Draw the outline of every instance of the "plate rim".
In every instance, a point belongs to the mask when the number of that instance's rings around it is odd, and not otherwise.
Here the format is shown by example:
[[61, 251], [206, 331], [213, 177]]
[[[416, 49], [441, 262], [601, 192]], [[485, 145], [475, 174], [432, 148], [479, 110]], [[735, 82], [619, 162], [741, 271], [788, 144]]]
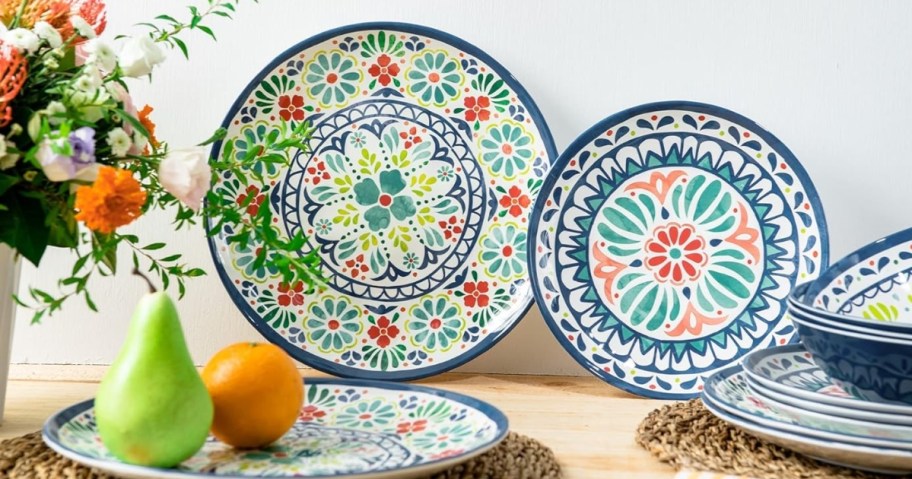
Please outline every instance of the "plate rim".
[[[831, 431], [814, 427], [799, 423], [785, 423], [776, 419], [766, 417], [750, 411], [746, 411], [735, 405], [719, 398], [707, 387], [702, 391], [701, 398], [709, 401], [732, 414], [761, 423], [769, 422], [782, 425], [781, 429], [788, 430], [797, 430], [808, 431], [807, 435], [830, 441], [855, 444], [887, 449], [897, 449], [907, 451], [912, 455], [912, 443], [898, 439], [882, 438], [870, 435], [851, 434]], [[734, 365], [718, 371], [707, 378], [707, 384], [713, 379], [719, 381], [727, 381], [733, 376], [740, 374], [745, 374], [740, 365]], [[902, 444], [909, 444], [906, 448], [901, 447]], [[875, 426], [882, 426], [882, 424], [875, 424]], [[748, 383], [745, 377], [743, 382]], [[733, 410], [738, 410], [736, 414]]]
[[[298, 361], [322, 372], [345, 378], [370, 380], [409, 381], [422, 379], [455, 369], [484, 354], [511, 332], [527, 315], [535, 301], [534, 289], [514, 315], [510, 324], [496, 333], [490, 334], [478, 342], [476, 346], [447, 361], [415, 369], [388, 371], [375, 371], [348, 366], [333, 362], [303, 349], [290, 347], [289, 342], [273, 329], [259, 321], [258, 316], [234, 288], [218, 252], [214, 234], [206, 239], [209, 251], [223, 288], [242, 315], [264, 339], [280, 347]], [[250, 80], [232, 104], [221, 123], [221, 128], [228, 128], [234, 116], [263, 78], [284, 62], [288, 56], [338, 36], [358, 31], [384, 29], [427, 36], [447, 44], [473, 56], [487, 65], [505, 81], [526, 109], [533, 123], [538, 130], [546, 151], [549, 171], [553, 168], [558, 157], [557, 150], [552, 134], [542, 112], [531, 96], [515, 76], [499, 62], [477, 46], [452, 34], [427, 26], [405, 22], [385, 21], [370, 21], [340, 26], [310, 36], [279, 53]], [[209, 158], [216, 156], [221, 149], [223, 140], [217, 140], [210, 149]], [[534, 207], [529, 213], [528, 233], [534, 221]], [[210, 228], [210, 220], [207, 216], [202, 222], [208, 236]], [[532, 282], [530, 271], [526, 282]]]
[[[912, 415], [912, 406], [908, 406], [909, 411], [903, 411], [903, 405], [883, 403], [831, 396], [825, 394], [797, 389], [781, 384], [761, 375], [754, 370], [755, 363], [774, 354], [791, 353], [801, 351], [808, 352], [802, 344], [791, 344], [755, 351], [745, 356], [742, 363], [743, 369], [747, 377], [761, 383], [766, 387], [782, 394], [790, 395], [795, 398], [809, 402], [818, 401], [835, 407], [850, 408], [857, 408], [859, 402], [875, 407], [864, 410], [876, 414]], [[822, 370], [815, 362], [815, 367]]]
[[[304, 385], [336, 385], [344, 387], [365, 387], [391, 391], [402, 391], [417, 392], [437, 396], [472, 408], [494, 421], [498, 432], [491, 440], [471, 450], [455, 456], [434, 460], [421, 464], [375, 472], [313, 476], [303, 476], [311, 479], [366, 478], [379, 474], [420, 472], [421, 469], [430, 467], [441, 470], [449, 465], [461, 463], [486, 452], [502, 442], [509, 432], [509, 420], [505, 413], [491, 403], [465, 394], [427, 386], [374, 380], [337, 378], [302, 378]], [[43, 442], [59, 453], [77, 462], [100, 468], [108, 468], [113, 467], [125, 473], [145, 475], [145, 477], [184, 478], [214, 477], [228, 479], [248, 479], [255, 476], [219, 475], [174, 469], [141, 466], [95, 458], [89, 458], [62, 444], [59, 439], [59, 431], [61, 426], [93, 406], [95, 399], [91, 398], [63, 408], [51, 415], [45, 422], [41, 430]]]
[[[534, 261], [537, 257], [538, 235], [542, 212], [551, 193], [562, 172], [573, 158], [607, 128], [619, 122], [647, 112], [666, 110], [681, 110], [712, 115], [737, 123], [755, 133], [770, 145], [793, 170], [807, 193], [807, 198], [818, 221], [820, 236], [820, 273], [828, 267], [830, 249], [828, 227], [820, 195], [803, 165], [784, 143], [756, 122], [738, 113], [723, 107], [701, 102], [681, 100], [668, 100], [641, 104], [612, 114], [593, 125], [577, 136], [552, 165], [533, 206], [529, 228], [529, 241], [527, 261], [536, 304], [547, 305], [538, 286], [539, 275]], [[635, 386], [607, 373], [582, 356], [564, 336], [551, 312], [546, 308], [540, 308], [545, 322], [563, 349], [569, 353], [578, 364], [600, 379], [624, 391], [643, 397], [666, 400], [680, 400], [698, 397], [699, 392], [689, 394], [660, 392]], [[704, 378], [727, 367], [727, 365], [705, 374]], [[800, 281], [796, 276], [795, 285]]]

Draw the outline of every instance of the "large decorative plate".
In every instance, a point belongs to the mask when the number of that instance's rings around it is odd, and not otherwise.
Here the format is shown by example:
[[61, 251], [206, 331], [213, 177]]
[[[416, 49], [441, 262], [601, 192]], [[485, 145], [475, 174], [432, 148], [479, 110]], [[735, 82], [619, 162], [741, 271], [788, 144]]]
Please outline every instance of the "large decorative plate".
[[780, 141], [751, 121], [735, 113], [715, 106], [685, 102], [666, 102], [640, 106], [608, 117], [580, 136], [558, 159], [535, 205], [530, 236], [530, 262], [536, 298], [553, 333], [578, 362], [606, 381], [632, 393], [658, 398], [681, 399], [699, 395], [703, 376], [734, 362], [749, 351], [791, 341], [795, 330], [784, 317], [786, 299], [796, 281], [816, 277], [827, 260], [828, 247], [824, 217], [815, 189], [798, 161]]
[[54, 450], [75, 461], [122, 477], [141, 478], [200, 478], [294, 477], [363, 479], [423, 477], [483, 453], [501, 441], [508, 431], [507, 419], [501, 411], [489, 404], [463, 395], [425, 387], [360, 380], [308, 379], [305, 384], [306, 402], [297, 422], [289, 432], [274, 444], [262, 449], [236, 450], [210, 437], [201, 450], [174, 469], [151, 468], [125, 464], [112, 457], [100, 441], [96, 427], [92, 400], [82, 402], [59, 412], [48, 420], [43, 431], [44, 440]]
[[[271, 207], [284, 235], [302, 232], [309, 238], [299, 254], [317, 250], [330, 285], [324, 290], [310, 295], [299, 285], [283, 284], [273, 268], [253, 268], [257, 245], [241, 248], [227, 244], [225, 230], [211, 238], [210, 247], [221, 278], [234, 302], [261, 334], [307, 365], [340, 376], [394, 380], [416, 379], [449, 370], [484, 352], [513, 328], [531, 305], [532, 293], [526, 266], [527, 236], [531, 206], [556, 153], [548, 129], [530, 96], [502, 66], [478, 49], [453, 36], [423, 27], [394, 23], [352, 25], [318, 35], [283, 52], [254, 79], [232, 107], [223, 125], [238, 155], [261, 146], [282, 121], [310, 121], [316, 127], [307, 151], [268, 152], [287, 155], [291, 166], [266, 170], [269, 181], [243, 190], [233, 176], [220, 177], [214, 192], [237, 199], [259, 195], [252, 208]], [[221, 154], [224, 142], [214, 146], [213, 155]]]

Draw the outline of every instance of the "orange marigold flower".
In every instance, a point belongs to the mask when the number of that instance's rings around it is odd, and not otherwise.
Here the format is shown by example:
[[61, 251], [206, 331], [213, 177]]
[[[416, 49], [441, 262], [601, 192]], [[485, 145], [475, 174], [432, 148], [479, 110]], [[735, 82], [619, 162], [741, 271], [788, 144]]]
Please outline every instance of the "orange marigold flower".
[[75, 207], [79, 211], [74, 218], [85, 223], [87, 227], [94, 231], [109, 234], [119, 227], [130, 223], [142, 214], [142, 207], [145, 203], [147, 195], [131, 172], [127, 170], [105, 166], [101, 166], [93, 186], [80, 186], [76, 193]]
[[9, 105], [16, 97], [20, 91], [27, 77], [27, 71], [28, 61], [17, 49], [0, 41], [0, 127], [4, 127], [10, 122], [12, 115], [12, 111]]
[[149, 143], [156, 149], [160, 144], [155, 135], [155, 131], [156, 127], [155, 123], [151, 120], [150, 116], [154, 109], [149, 105], [145, 105], [138, 113], [138, 119], [139, 121], [149, 134]]

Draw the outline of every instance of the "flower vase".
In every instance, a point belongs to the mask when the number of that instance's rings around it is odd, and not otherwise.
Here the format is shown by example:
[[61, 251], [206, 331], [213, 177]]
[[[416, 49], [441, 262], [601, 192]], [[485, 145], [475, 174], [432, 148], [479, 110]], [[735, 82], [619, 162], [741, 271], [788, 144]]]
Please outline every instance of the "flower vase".
[[16, 310], [16, 304], [13, 300], [12, 296], [17, 293], [20, 265], [15, 252], [4, 244], [0, 244], [0, 422], [2, 422], [5, 402], [10, 360], [14, 322]]

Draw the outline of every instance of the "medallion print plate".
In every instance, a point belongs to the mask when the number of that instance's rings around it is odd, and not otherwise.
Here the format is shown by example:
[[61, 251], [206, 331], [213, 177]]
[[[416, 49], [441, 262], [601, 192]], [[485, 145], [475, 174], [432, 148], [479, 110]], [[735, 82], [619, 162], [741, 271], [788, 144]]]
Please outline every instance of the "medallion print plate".
[[608, 117], [580, 136], [558, 159], [536, 203], [530, 235], [530, 267], [537, 301], [552, 332], [577, 361], [604, 380], [632, 393], [658, 398], [681, 399], [699, 395], [703, 377], [734, 362], [749, 351], [791, 341], [795, 330], [784, 316], [788, 294], [796, 282], [816, 277], [827, 261], [828, 247], [825, 221], [817, 194], [802, 166], [782, 143], [750, 120], [722, 108], [689, 102], [666, 102], [640, 106]]
[[426, 387], [358, 380], [310, 379], [305, 381], [306, 399], [298, 421], [284, 437], [266, 448], [251, 450], [236, 450], [210, 437], [201, 450], [174, 469], [150, 468], [125, 464], [112, 457], [101, 443], [97, 432], [91, 400], [77, 404], [56, 414], [47, 421], [43, 431], [44, 440], [55, 451], [82, 464], [124, 477], [145, 478], [199, 478], [294, 477], [367, 479], [421, 477], [452, 466], [484, 452], [503, 440], [508, 430], [507, 418], [494, 406], [467, 396]]
[[[228, 131], [226, 139], [213, 147], [213, 157], [230, 144], [239, 156], [257, 148], [261, 155], [279, 155], [289, 166], [262, 163], [267, 180], [244, 188], [233, 175], [222, 176], [213, 187], [216, 194], [242, 201], [255, 194], [251, 209], [271, 208], [278, 228], [288, 239], [301, 232], [308, 238], [298, 254], [317, 253], [329, 283], [322, 291], [309, 293], [299, 284], [285, 284], [270, 265], [256, 267], [257, 244], [241, 247], [226, 240], [233, 232], [220, 231], [210, 239], [210, 247], [221, 278], [234, 302], [261, 334], [307, 365], [339, 376], [392, 380], [416, 379], [449, 370], [484, 352], [513, 328], [528, 310], [533, 298], [527, 270], [527, 239], [532, 205], [556, 154], [548, 129], [532, 99], [504, 68], [478, 49], [449, 34], [418, 26], [394, 23], [374, 23], [343, 27], [306, 40], [281, 54], [256, 77], [233, 105], [223, 125]], [[306, 150], [270, 151], [263, 145], [285, 122], [296, 123], [310, 121], [315, 129]]]
[[912, 421], [912, 406], [894, 402], [875, 402], [866, 400], [864, 393], [853, 387], [844, 388], [837, 383], [815, 364], [810, 354], [799, 344], [757, 351], [744, 358], [743, 367], [751, 383], [756, 382], [766, 388], [811, 404], [822, 405], [826, 404], [861, 413], [866, 411], [888, 417], [900, 416]]

